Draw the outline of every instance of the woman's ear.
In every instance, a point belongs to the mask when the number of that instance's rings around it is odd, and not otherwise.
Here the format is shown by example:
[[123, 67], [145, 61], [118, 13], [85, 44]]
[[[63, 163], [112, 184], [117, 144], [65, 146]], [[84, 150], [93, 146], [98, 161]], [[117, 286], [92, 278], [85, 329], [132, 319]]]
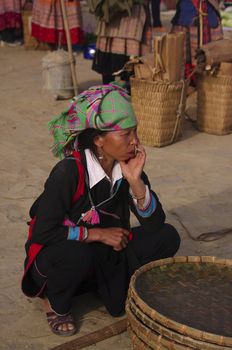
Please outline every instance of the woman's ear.
[[98, 136], [95, 136], [93, 141], [95, 145], [95, 146], [100, 147], [102, 147], [104, 143], [104, 137], [100, 135], [96, 135]]

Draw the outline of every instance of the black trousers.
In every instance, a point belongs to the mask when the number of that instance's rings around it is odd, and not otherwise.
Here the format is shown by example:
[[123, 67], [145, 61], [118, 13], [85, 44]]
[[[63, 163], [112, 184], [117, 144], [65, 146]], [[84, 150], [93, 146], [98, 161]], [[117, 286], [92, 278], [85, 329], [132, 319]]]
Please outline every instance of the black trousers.
[[[161, 230], [152, 234], [146, 231], [141, 227], [132, 228], [133, 238], [128, 244], [128, 247], [120, 252], [115, 252], [111, 247], [98, 243], [91, 243], [87, 244], [76, 241], [67, 240], [45, 248], [39, 253], [31, 273], [34, 281], [39, 286], [43, 284], [45, 278], [47, 282], [43, 293], [48, 299], [53, 310], [59, 314], [64, 314], [70, 311], [72, 298], [83, 290], [87, 289], [91, 286], [95, 286], [102, 297], [104, 303], [111, 315], [116, 316], [120, 315], [123, 311], [130, 278], [134, 271], [139, 267], [151, 261], [174, 256], [178, 249], [180, 244], [180, 238], [174, 227], [165, 223]], [[107, 273], [104, 272], [108, 269]]]

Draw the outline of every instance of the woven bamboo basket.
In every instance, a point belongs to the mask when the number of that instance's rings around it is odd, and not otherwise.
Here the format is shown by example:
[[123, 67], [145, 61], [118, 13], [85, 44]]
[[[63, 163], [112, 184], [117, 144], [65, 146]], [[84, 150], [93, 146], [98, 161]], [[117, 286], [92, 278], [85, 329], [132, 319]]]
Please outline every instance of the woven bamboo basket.
[[27, 10], [23, 10], [25, 11], [22, 11], [23, 29], [24, 37], [24, 48], [27, 49], [34, 49], [38, 48], [39, 44], [37, 40], [31, 36], [31, 23], [32, 11]]
[[197, 88], [198, 92], [197, 113], [197, 126], [199, 130], [207, 133], [219, 135], [223, 135], [232, 133], [232, 76], [209, 76], [205, 75], [198, 79]]
[[177, 343], [164, 337], [153, 331], [147, 327], [141, 322], [135, 316], [131, 311], [129, 307], [127, 305], [126, 310], [128, 319], [131, 329], [139, 340], [146, 344], [152, 349], [167, 350], [165, 349], [180, 350], [193, 350], [193, 348], [187, 347]]
[[151, 348], [138, 337], [136, 333], [133, 332], [129, 324], [127, 330], [127, 331], [130, 337], [131, 341], [133, 345], [133, 348], [137, 350], [137, 349], [140, 350], [150, 350]]
[[223, 346], [217, 345], [204, 341], [200, 341], [176, 332], [164, 326], [153, 320], [145, 314], [138, 307], [135, 303], [129, 296], [127, 304], [129, 308], [128, 313], [131, 312], [137, 319], [141, 323], [153, 332], [151, 334], [155, 333], [163, 337], [159, 337], [159, 344], [165, 343], [163, 344], [168, 345], [172, 344], [173, 349], [177, 349], [181, 345], [184, 349], [188, 348], [188, 349], [211, 350], [222, 350], [229, 349]]
[[131, 280], [128, 295], [126, 310], [130, 328], [133, 333], [133, 340], [136, 336], [149, 347], [153, 349], [168, 349], [179, 350], [186, 349], [213, 350], [227, 350], [232, 349], [232, 315], [231, 311], [232, 299], [232, 260], [224, 259], [217, 259], [213, 257], [177, 257], [160, 260], [147, 264], [136, 271]]
[[142, 144], [149, 146], [162, 147], [171, 144], [179, 139], [181, 135], [181, 123], [186, 101], [186, 86], [184, 81], [173, 83], [169, 83], [162, 81], [153, 81], [131, 78], [131, 90], [132, 104], [139, 123], [138, 124], [138, 135]]

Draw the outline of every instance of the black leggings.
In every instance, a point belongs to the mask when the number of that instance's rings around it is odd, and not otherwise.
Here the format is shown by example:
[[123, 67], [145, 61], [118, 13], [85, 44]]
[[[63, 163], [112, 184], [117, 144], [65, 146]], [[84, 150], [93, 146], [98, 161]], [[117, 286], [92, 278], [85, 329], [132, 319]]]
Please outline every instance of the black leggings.
[[[94, 254], [94, 243], [87, 244], [76, 241], [67, 240], [45, 248], [41, 251], [36, 259], [36, 263], [32, 270], [32, 279], [40, 287], [46, 278], [47, 282], [44, 292], [50, 303], [53, 310], [59, 314], [64, 314], [70, 311], [72, 298], [82, 290], [84, 286], [95, 285], [94, 281], [96, 277], [95, 275]], [[130, 262], [125, 262], [125, 269], [127, 269], [128, 283], [123, 287], [128, 286], [129, 280], [135, 269], [151, 261], [174, 256], [178, 249], [180, 244], [180, 239], [178, 234], [174, 227], [168, 224], [164, 224], [163, 228], [153, 234], [147, 232], [141, 227], [132, 228], [133, 238], [128, 244], [128, 250], [131, 250], [136, 258], [137, 266], [132, 264], [132, 268], [128, 268]], [[117, 305], [113, 302], [104, 293], [103, 301], [110, 313], [114, 316], [118, 315], [121, 311], [124, 297], [121, 298]], [[120, 284], [117, 289], [120, 289]]]
[[160, 0], [153, 0], [151, 1], [152, 13], [152, 17], [153, 27], [161, 27], [162, 25], [160, 17]]

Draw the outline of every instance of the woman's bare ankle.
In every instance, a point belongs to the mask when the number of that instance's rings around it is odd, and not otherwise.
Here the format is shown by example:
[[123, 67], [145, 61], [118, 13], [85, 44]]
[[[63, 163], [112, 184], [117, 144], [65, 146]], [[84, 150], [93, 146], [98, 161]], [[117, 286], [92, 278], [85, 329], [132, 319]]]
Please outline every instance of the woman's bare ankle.
[[44, 310], [47, 314], [49, 312], [53, 312], [53, 311], [50, 305], [49, 300], [45, 297], [44, 301], [43, 299], [43, 304]]

